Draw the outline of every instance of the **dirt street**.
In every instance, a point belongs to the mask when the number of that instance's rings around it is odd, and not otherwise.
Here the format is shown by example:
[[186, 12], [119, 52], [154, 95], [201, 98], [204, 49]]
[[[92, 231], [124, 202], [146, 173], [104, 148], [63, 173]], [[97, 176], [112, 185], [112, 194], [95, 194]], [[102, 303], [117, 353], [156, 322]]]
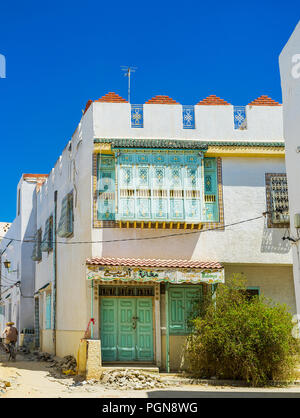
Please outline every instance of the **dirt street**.
[[238, 395], [244, 397], [255, 395], [279, 396], [283, 395], [288, 396], [300, 396], [300, 385], [283, 388], [265, 388], [261, 389], [253, 388], [241, 388], [224, 386], [198, 385], [181, 385], [175, 384], [163, 389], [143, 390], [117, 390], [105, 388], [103, 384], [99, 383], [76, 382], [72, 377], [54, 377], [47, 362], [33, 361], [26, 360], [26, 356], [18, 355], [16, 362], [6, 362], [7, 356], [0, 352], [0, 381], [7, 381], [11, 385], [5, 389], [0, 389], [0, 397], [3, 398], [98, 398], [136, 398], [175, 397], [179, 398], [190, 397], [212, 397], [233, 396]]

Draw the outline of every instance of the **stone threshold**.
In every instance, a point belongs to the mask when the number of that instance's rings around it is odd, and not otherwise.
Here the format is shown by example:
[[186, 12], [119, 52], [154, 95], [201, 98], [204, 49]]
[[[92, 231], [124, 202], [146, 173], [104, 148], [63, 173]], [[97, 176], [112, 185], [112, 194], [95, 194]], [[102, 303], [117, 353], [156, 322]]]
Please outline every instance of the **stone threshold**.
[[156, 366], [152, 364], [131, 363], [130, 363], [103, 363], [101, 369], [102, 372], [113, 371], [122, 371], [127, 369], [134, 370], [142, 371], [152, 373], [159, 373], [159, 368]]

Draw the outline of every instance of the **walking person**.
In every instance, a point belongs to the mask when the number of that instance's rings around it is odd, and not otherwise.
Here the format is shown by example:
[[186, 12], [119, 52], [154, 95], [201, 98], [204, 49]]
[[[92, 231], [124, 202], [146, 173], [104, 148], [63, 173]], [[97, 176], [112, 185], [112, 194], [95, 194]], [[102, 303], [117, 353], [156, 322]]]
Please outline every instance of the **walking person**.
[[18, 335], [18, 331], [16, 327], [14, 327], [14, 322], [8, 322], [6, 323], [6, 327], [4, 330], [2, 334], [5, 339], [4, 342], [10, 355], [9, 358], [10, 360], [10, 356], [15, 362], [16, 357], [15, 346], [17, 341]]

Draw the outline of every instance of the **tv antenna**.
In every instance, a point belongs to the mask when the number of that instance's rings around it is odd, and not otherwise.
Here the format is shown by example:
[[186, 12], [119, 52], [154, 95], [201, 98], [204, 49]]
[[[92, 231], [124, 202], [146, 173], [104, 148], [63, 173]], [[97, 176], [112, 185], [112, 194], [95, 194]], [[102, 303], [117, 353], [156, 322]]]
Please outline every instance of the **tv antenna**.
[[131, 73], [136, 71], [137, 67], [129, 66], [121, 66], [122, 71], [123, 71], [126, 73], [123, 75], [128, 77], [128, 101], [130, 104], [130, 81]]

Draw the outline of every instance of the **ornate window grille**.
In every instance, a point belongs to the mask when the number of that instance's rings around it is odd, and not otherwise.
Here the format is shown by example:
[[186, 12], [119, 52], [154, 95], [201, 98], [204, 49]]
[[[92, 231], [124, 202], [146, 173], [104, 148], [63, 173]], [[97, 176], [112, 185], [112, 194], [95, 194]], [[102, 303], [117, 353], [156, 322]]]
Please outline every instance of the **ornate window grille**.
[[245, 106], [234, 106], [234, 128], [240, 130], [248, 129], [247, 128], [247, 123], [246, 110]]
[[143, 105], [136, 105], [132, 104], [131, 107], [131, 127], [134, 128], [143, 128]]
[[281, 174], [270, 173], [266, 173], [266, 197], [267, 201], [268, 223], [268, 227], [289, 227], [289, 211], [288, 192], [288, 188], [286, 174], [280, 173]]
[[183, 127], [183, 129], [195, 129], [195, 121], [194, 106], [191, 106], [186, 105], [182, 106]]

